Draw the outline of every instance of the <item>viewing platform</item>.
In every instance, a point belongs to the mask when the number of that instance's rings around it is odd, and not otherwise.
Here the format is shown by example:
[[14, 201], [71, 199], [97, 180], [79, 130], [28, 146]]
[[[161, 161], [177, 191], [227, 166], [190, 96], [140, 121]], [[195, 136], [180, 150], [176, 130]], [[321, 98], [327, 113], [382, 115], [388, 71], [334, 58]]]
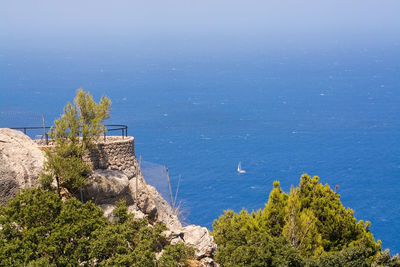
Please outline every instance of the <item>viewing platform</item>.
[[[124, 171], [130, 179], [138, 173], [138, 165], [134, 150], [134, 137], [128, 135], [128, 127], [125, 125], [106, 125], [106, 130], [102, 136], [98, 140], [93, 147], [88, 150], [83, 156], [83, 160], [92, 165], [94, 169], [107, 169]], [[52, 127], [15, 127], [10, 129], [20, 130], [32, 138], [35, 143], [37, 143], [39, 148], [44, 151], [47, 150], [51, 150], [53, 146], [53, 140], [49, 138], [49, 132]], [[36, 134], [40, 132], [41, 130], [43, 134]], [[117, 135], [110, 135], [114, 133]]]
[[[18, 130], [22, 131], [27, 135], [33, 139], [37, 144], [42, 145], [51, 145], [51, 139], [49, 138], [50, 132], [53, 126], [46, 127], [44, 126], [40, 127], [36, 126], [32, 127], [11, 127], [10, 129]], [[105, 125], [105, 130], [102, 136], [105, 143], [108, 139], [115, 136], [124, 138], [128, 136], [128, 126], [126, 125], [114, 124]], [[110, 134], [117, 133], [113, 135]]]

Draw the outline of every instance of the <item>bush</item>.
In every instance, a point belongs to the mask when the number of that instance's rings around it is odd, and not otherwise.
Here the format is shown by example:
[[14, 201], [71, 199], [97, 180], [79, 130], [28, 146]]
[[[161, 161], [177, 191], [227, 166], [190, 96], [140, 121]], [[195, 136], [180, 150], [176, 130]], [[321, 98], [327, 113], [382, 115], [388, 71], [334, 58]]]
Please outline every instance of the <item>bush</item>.
[[104, 266], [154, 266], [158, 264], [155, 255], [164, 249], [165, 251], [159, 265], [164, 266], [172, 266], [178, 264], [183, 266], [191, 251], [182, 245], [175, 246], [165, 246], [167, 242], [161, 232], [167, 228], [160, 224], [150, 226], [146, 219], [136, 220], [128, 212], [124, 201], [119, 202], [114, 212], [118, 219], [116, 223], [111, 223], [104, 217], [102, 209], [90, 202], [82, 203], [73, 197], [63, 203], [56, 193], [41, 189], [31, 189], [22, 191], [15, 199], [8, 202], [7, 206], [0, 208], [0, 266], [76, 266], [84, 264]]
[[370, 223], [356, 220], [351, 209], [344, 208], [340, 200], [340, 195], [332, 190], [329, 186], [319, 183], [319, 178], [303, 175], [300, 180], [300, 185], [296, 188], [292, 187], [289, 194], [282, 191], [279, 182], [275, 181], [267, 203], [264, 209], [250, 214], [244, 209], [239, 214], [229, 210], [213, 223], [213, 235], [218, 246], [217, 261], [223, 266], [292, 266], [302, 266], [306, 265], [313, 266], [364, 266], [373, 264], [381, 251], [380, 242], [376, 243], [373, 236], [369, 229]]

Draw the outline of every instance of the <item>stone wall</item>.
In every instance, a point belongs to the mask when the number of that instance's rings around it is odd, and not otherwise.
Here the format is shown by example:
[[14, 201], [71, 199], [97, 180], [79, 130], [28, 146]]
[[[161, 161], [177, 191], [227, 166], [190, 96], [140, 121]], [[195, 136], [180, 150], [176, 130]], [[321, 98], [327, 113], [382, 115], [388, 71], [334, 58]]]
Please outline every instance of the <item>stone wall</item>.
[[106, 142], [100, 142], [96, 144], [94, 148], [90, 149], [90, 151], [84, 155], [83, 159], [87, 162], [92, 164], [94, 169], [100, 169], [119, 170], [124, 172], [128, 177], [130, 179], [136, 175], [139, 171], [137, 159], [134, 153], [134, 137], [125, 137], [125, 138], [113, 136], [108, 136]]

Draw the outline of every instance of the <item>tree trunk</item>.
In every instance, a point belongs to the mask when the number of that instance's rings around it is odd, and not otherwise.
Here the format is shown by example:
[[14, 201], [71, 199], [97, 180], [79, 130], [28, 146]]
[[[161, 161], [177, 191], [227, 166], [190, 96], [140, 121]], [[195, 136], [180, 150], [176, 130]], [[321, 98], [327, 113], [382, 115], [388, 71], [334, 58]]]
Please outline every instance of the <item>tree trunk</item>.
[[60, 177], [56, 176], [57, 190], [57, 192], [60, 198], [61, 198], [60, 189], [60, 185], [59, 178]]

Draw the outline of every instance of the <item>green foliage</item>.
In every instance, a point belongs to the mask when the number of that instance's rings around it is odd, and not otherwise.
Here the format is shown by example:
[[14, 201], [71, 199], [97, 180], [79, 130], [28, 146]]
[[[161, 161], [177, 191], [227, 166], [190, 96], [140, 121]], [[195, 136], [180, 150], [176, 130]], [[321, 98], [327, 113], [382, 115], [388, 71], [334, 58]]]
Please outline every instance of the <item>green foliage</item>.
[[194, 254], [194, 250], [191, 248], [189, 248], [182, 244], [178, 244], [173, 246], [172, 245], [168, 245], [164, 247], [164, 251], [161, 257], [158, 262], [158, 266], [160, 267], [164, 267], [189, 266], [187, 262], [188, 259], [192, 258]]
[[303, 261], [298, 251], [292, 247], [283, 237], [276, 237], [269, 234], [265, 228], [259, 228], [255, 222], [255, 218], [260, 218], [255, 213], [249, 214], [243, 209], [238, 215], [229, 209], [219, 219], [214, 221], [213, 226], [215, 242], [218, 244], [218, 252], [216, 258], [217, 262], [225, 266], [302, 266]]
[[316, 225], [322, 238], [322, 244], [324, 251], [339, 251], [348, 246], [355, 246], [360, 244], [364, 244], [369, 248], [371, 253], [374, 254], [380, 250], [380, 245], [376, 243], [371, 233], [368, 228], [369, 222], [365, 224], [361, 221], [357, 222], [352, 210], [344, 208], [340, 200], [340, 195], [332, 190], [328, 185], [322, 185], [316, 176], [312, 178], [306, 174], [301, 177], [299, 192], [299, 196], [302, 210], [307, 209], [311, 210], [317, 219]]
[[317, 267], [321, 266], [332, 267], [340, 266], [345, 267], [365, 267], [370, 266], [368, 261], [369, 255], [367, 248], [363, 246], [357, 246], [355, 247], [349, 247], [337, 252], [326, 253], [317, 258], [310, 258], [306, 265], [312, 267]]
[[[0, 266], [76, 266], [80, 265], [107, 266], [158, 266], [183, 266], [190, 254], [188, 249], [181, 245], [176, 247], [166, 246], [166, 241], [161, 232], [166, 229], [164, 225], [158, 225], [150, 226], [147, 220], [134, 220], [133, 216], [127, 213], [127, 208], [124, 202], [119, 202], [115, 211], [115, 216], [119, 219], [114, 223], [110, 223], [103, 215], [103, 211], [91, 202], [82, 203], [74, 198], [69, 199], [63, 203], [57, 195], [50, 191], [39, 189], [29, 189], [21, 192], [16, 198], [12, 200], [4, 207], [0, 207]], [[155, 255], [165, 249], [163, 256], [158, 264]]]
[[41, 184], [43, 188], [50, 188], [54, 176], [56, 179], [58, 187], [62, 187], [68, 189], [72, 193], [76, 193], [80, 189], [88, 183], [86, 177], [90, 171], [90, 167], [83, 161], [81, 157], [75, 155], [71, 155], [67, 157], [60, 156], [59, 153], [55, 152], [46, 151], [46, 161], [44, 164], [44, 171], [41, 175]]
[[74, 105], [68, 102], [64, 109], [64, 114], [61, 115], [61, 118], [56, 120], [53, 135], [58, 145], [62, 146], [66, 143], [78, 145], [72, 149], [75, 152], [76, 147], [83, 150], [91, 146], [96, 139], [106, 130], [102, 122], [109, 118], [109, 114], [111, 109], [111, 100], [103, 95], [98, 104], [93, 99], [92, 95], [88, 92], [84, 92], [82, 88], [77, 90], [77, 94], [74, 100]]
[[154, 266], [156, 252], [160, 252], [166, 242], [161, 232], [166, 229], [164, 225], [157, 225], [150, 227], [147, 220], [134, 220], [133, 217], [128, 215], [126, 206], [124, 201], [119, 201], [114, 214], [118, 217], [118, 221], [114, 224], [110, 224], [93, 232], [94, 239], [91, 245], [91, 250], [90, 257], [94, 259], [99, 266], [113, 266], [117, 265], [136, 266]]
[[289, 196], [287, 205], [285, 208], [286, 217], [285, 221], [285, 225], [283, 228], [282, 233], [294, 248], [298, 249], [304, 256], [320, 255], [323, 252], [321, 236], [316, 225], [317, 223], [317, 219], [311, 209], [306, 208], [302, 208], [299, 190], [292, 187]]
[[48, 171], [46, 172], [42, 172], [40, 175], [39, 180], [41, 188], [47, 190], [52, 190], [52, 184], [54, 179], [53, 175], [49, 173], [52, 170], [47, 168], [46, 167], [46, 163], [44, 163], [44, 169]]
[[44, 267], [42, 266], [50, 267], [54, 267], [58, 266], [49, 262], [48, 258], [40, 258], [29, 262], [27, 265], [27, 267]]
[[99, 135], [105, 131], [105, 128], [102, 122], [110, 117], [109, 116], [111, 101], [109, 98], [102, 96], [98, 104], [94, 101], [92, 95], [83, 91], [82, 89], [79, 89], [76, 96], [74, 100], [75, 109], [79, 115], [78, 117], [79, 121], [79, 125], [81, 129], [82, 141], [84, 148], [91, 145], [99, 136]]
[[37, 189], [33, 189], [24, 191], [8, 203], [7, 207], [1, 208], [1, 219], [0, 223], [3, 227], [0, 232], [1, 241], [0, 252], [0, 266], [28, 265], [35, 266], [45, 262], [63, 266], [70, 264], [77, 265], [81, 262], [88, 259], [87, 252], [90, 247], [90, 241], [91, 233], [97, 229], [105, 225], [106, 221], [100, 208], [91, 203], [87, 203], [83, 204], [74, 198], [72, 198], [63, 203], [56, 194], [45, 190]]
[[268, 204], [266, 204], [264, 209], [261, 214], [262, 218], [258, 219], [257, 222], [259, 222], [261, 227], [268, 230], [269, 233], [274, 236], [279, 236], [281, 233], [285, 223], [285, 208], [287, 205], [288, 195], [281, 190], [279, 181], [274, 181], [273, 185], [273, 189], [269, 196]]
[[386, 249], [386, 250], [378, 254], [378, 256], [376, 260], [372, 265], [374, 267], [388, 266], [389, 267], [400, 267], [400, 259], [399, 254], [397, 254], [392, 257], [390, 257], [390, 253], [389, 249]]
[[38, 260], [42, 257], [41, 252], [45, 246], [44, 242], [46, 238], [51, 232], [51, 225], [60, 212], [62, 204], [59, 198], [54, 193], [37, 189], [25, 190], [14, 199], [9, 202], [7, 206], [0, 209], [0, 224], [2, 228], [0, 232], [0, 266], [9, 266], [24, 265], [31, 261]]
[[43, 188], [50, 189], [54, 179], [56, 180], [58, 192], [60, 191], [60, 187], [65, 188], [72, 194], [76, 194], [81, 188], [87, 184], [86, 176], [90, 171], [90, 167], [83, 161], [82, 156], [86, 149], [94, 145], [94, 143], [105, 130], [103, 123], [109, 116], [111, 101], [107, 98], [103, 96], [98, 104], [89, 93], [79, 89], [74, 100], [74, 105], [69, 103], [65, 106], [64, 111], [60, 118], [55, 121], [55, 127], [52, 131], [51, 135], [55, 143], [54, 151], [46, 151], [46, 156], [47, 160], [44, 165], [44, 172], [41, 176], [41, 184]]
[[117, 218], [119, 223], [125, 223], [127, 220], [132, 219], [132, 215], [128, 213], [128, 208], [126, 205], [126, 201], [123, 199], [120, 200], [116, 202], [116, 206], [113, 212], [114, 214]]
[[95, 261], [101, 266], [127, 265], [132, 266], [152, 266], [155, 259], [155, 252], [162, 250], [160, 231], [160, 229], [152, 228], [148, 226], [146, 221], [132, 221], [121, 224], [112, 224], [93, 232], [94, 240], [91, 246], [91, 252], [90, 257], [97, 260]]
[[81, 262], [89, 260], [88, 253], [90, 249], [90, 243], [93, 238], [92, 233], [97, 230], [103, 228], [107, 223], [103, 215], [103, 211], [92, 203], [88, 202], [84, 204], [74, 198], [70, 198], [64, 203], [61, 211], [52, 226], [52, 231], [45, 241], [46, 247], [44, 250], [45, 254], [50, 256], [50, 261], [63, 266], [70, 264], [77, 265]]
[[381, 252], [380, 242], [376, 243], [372, 234], [369, 230], [370, 223], [356, 220], [351, 209], [344, 208], [340, 200], [340, 195], [332, 190], [329, 186], [319, 183], [319, 178], [303, 175], [300, 180], [300, 185], [296, 188], [292, 187], [288, 195], [281, 190], [279, 182], [275, 181], [267, 203], [264, 209], [250, 214], [244, 210], [237, 214], [232, 211], [228, 211], [213, 223], [213, 235], [218, 246], [217, 261], [223, 266], [361, 266], [368, 266], [374, 263], [378, 259], [386, 259]]

